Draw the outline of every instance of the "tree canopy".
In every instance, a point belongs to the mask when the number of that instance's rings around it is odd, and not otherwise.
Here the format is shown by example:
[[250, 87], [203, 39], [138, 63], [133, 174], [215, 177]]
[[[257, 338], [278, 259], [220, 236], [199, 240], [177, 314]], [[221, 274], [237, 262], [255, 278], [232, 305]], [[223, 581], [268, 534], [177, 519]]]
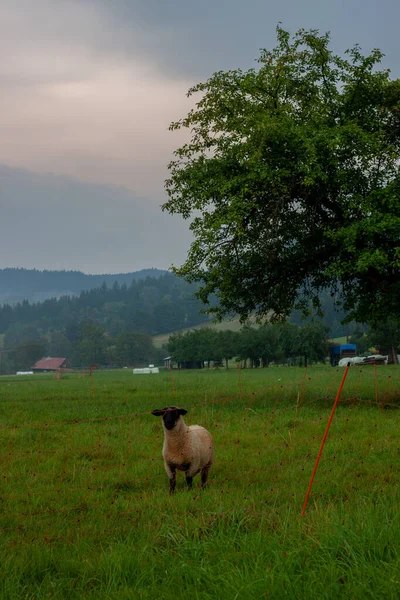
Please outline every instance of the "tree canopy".
[[[133, 280], [130, 285], [120, 285], [116, 282], [109, 288], [105, 282], [98, 288], [83, 291], [77, 296], [66, 296], [48, 299], [43, 302], [31, 303], [25, 300], [12, 306], [6, 304], [0, 307], [0, 334], [5, 333], [10, 345], [20, 344], [19, 327], [26, 324], [41, 331], [35, 337], [55, 331], [63, 331], [65, 327], [84, 321], [89, 316], [113, 335], [129, 330], [143, 331], [153, 335], [170, 332], [177, 329], [193, 326], [208, 320], [207, 316], [200, 314], [202, 303], [192, 295], [196, 288], [168, 272], [157, 278], [147, 278], [140, 280]], [[27, 329], [22, 333], [27, 338]], [[36, 339], [31, 335], [30, 339]]]
[[230, 331], [218, 331], [208, 328], [202, 328], [185, 332], [179, 332], [170, 336], [168, 343], [168, 350], [173, 356], [174, 360], [179, 366], [188, 368], [192, 367], [201, 368], [213, 362], [219, 364], [224, 360], [227, 369], [230, 360], [235, 357], [246, 366], [248, 360], [251, 367], [267, 367], [271, 361], [278, 363], [282, 362], [293, 365], [311, 362], [325, 361], [328, 351], [327, 329], [322, 323], [312, 322], [300, 327], [290, 323], [272, 324], [266, 323], [257, 328], [246, 325], [238, 332]]
[[378, 49], [365, 56], [357, 44], [340, 57], [330, 50], [330, 36], [314, 30], [299, 30], [293, 37], [279, 25], [276, 49], [262, 51], [256, 69], [219, 72], [189, 90], [188, 95], [198, 94], [200, 99], [186, 117], [170, 125], [170, 129], [189, 129], [188, 142], [175, 151], [166, 185], [168, 199], [162, 208], [190, 220], [194, 238], [185, 263], [174, 270], [189, 281], [201, 281], [198, 295], [205, 304], [214, 293], [220, 303], [208, 309], [218, 317], [237, 314], [244, 320], [252, 313], [260, 317], [272, 313], [275, 319], [285, 318], [293, 308], [303, 308], [311, 302], [318, 307], [318, 293], [327, 286], [351, 319], [374, 324], [389, 316], [398, 316], [400, 307], [400, 80], [391, 80], [389, 71], [378, 68], [383, 56]]

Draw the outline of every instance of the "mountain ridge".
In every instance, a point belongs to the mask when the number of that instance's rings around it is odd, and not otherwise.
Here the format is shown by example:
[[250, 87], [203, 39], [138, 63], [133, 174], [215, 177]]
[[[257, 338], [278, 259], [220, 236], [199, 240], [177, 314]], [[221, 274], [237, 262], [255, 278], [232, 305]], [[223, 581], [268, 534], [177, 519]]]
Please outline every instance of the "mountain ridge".
[[147, 277], [158, 278], [169, 271], [153, 268], [121, 273], [92, 274], [77, 270], [68, 270], [28, 269], [20, 267], [7, 267], [0, 270], [0, 305], [8, 304], [12, 305], [25, 300], [32, 302], [40, 302], [52, 298], [59, 298], [66, 295], [71, 296], [77, 295], [82, 292], [100, 287], [104, 282], [109, 288], [116, 282], [120, 285], [130, 285], [134, 280], [138, 281]]

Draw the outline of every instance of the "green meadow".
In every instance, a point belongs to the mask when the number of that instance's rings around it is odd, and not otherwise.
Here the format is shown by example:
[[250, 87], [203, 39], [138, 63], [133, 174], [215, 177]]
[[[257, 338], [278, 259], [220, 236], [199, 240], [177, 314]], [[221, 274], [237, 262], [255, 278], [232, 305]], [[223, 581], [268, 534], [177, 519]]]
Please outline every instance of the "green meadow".
[[[281, 367], [253, 370], [162, 371], [159, 375], [133, 375], [131, 370], [72, 373], [56, 379], [52, 374], [0, 377], [0, 458], [1, 468], [0, 523], [1, 532], [0, 599], [80, 598], [99, 599], [294, 599], [349, 598], [394, 599], [400, 597], [400, 367], [351, 367], [325, 446], [304, 517], [300, 515], [320, 444], [344, 370], [318, 366], [306, 369]], [[187, 408], [186, 423], [206, 426], [215, 438], [215, 464], [210, 473], [208, 488], [201, 492], [198, 476], [191, 491], [185, 489], [183, 473], [178, 474], [177, 493], [170, 497], [161, 455], [163, 436], [161, 419], [151, 416], [151, 410], [174, 404]]]

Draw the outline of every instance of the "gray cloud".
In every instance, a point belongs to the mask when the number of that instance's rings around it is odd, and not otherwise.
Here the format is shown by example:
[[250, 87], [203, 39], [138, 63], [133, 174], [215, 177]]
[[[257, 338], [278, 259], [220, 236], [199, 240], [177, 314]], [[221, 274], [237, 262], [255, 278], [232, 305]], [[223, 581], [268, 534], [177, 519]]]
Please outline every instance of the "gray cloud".
[[91, 181], [123, 185], [146, 197], [159, 201], [163, 196], [163, 181], [166, 175], [166, 165], [174, 148], [179, 142], [179, 136], [173, 136], [167, 130], [169, 123], [190, 107], [184, 94], [191, 81], [163, 74], [154, 62], [140, 53], [127, 56], [106, 50], [112, 39], [120, 40], [119, 27], [111, 27], [105, 12], [88, 4], [83, 5], [54, 0], [50, 3], [43, 0], [17, 0], [12, 8], [0, 3], [0, 51], [4, 59], [0, 65], [0, 126], [3, 142], [0, 146], [0, 162], [44, 172], [52, 171]]
[[[172, 151], [184, 141], [184, 133], [167, 131], [169, 123], [185, 115], [194, 101], [185, 97], [188, 87], [219, 69], [252, 67], [261, 47], [271, 48], [275, 43], [275, 29], [278, 22], [293, 32], [301, 27], [332, 31], [332, 48], [339, 53], [358, 41], [366, 51], [378, 46], [386, 53], [385, 66], [391, 67], [395, 77], [400, 75], [398, 62], [400, 39], [397, 32], [400, 10], [397, 0], [351, 0], [336, 2], [329, 0], [282, 0], [275, 2], [264, 0], [169, 0], [0, 0], [0, 163], [41, 173], [53, 172], [98, 185], [96, 189], [63, 184], [58, 192], [46, 177], [40, 185], [30, 174], [24, 187], [18, 175], [18, 192], [5, 190], [5, 181], [0, 178], [0, 221], [3, 264], [54, 268], [58, 265], [95, 271], [131, 269], [130, 260], [134, 255], [142, 266], [164, 267], [182, 260], [190, 237], [185, 224], [160, 212], [159, 206], [165, 196], [163, 185]], [[104, 187], [100, 184], [124, 186], [127, 190]], [[70, 239], [77, 241], [67, 252]], [[35, 233], [30, 237], [30, 224], [34, 225]], [[148, 250], [141, 253], [139, 242]]]
[[179, 264], [191, 238], [187, 228], [183, 221], [161, 212], [157, 206], [127, 190], [113, 186], [103, 186], [82, 183], [65, 177], [37, 174], [0, 166], [0, 268], [13, 266], [18, 267], [58, 269], [77, 269], [92, 273], [131, 271], [155, 266], [168, 269], [172, 263]]
[[[184, 74], [190, 77], [203, 78], [220, 69], [249, 68], [258, 55], [260, 48], [271, 47], [275, 42], [275, 29], [278, 22], [293, 32], [302, 27], [331, 31], [334, 50], [340, 52], [358, 42], [367, 49], [380, 46], [388, 55], [388, 64], [399, 72], [397, 57], [400, 45], [398, 37], [397, 24], [400, 14], [400, 6], [397, 0], [349, 0], [345, 2], [333, 2], [329, 0], [282, 0], [278, 2], [269, 0], [204, 0], [200, 2], [193, 0], [131, 0], [93, 0], [92, 6], [101, 7], [122, 34], [115, 47], [129, 51], [144, 52], [170, 72]], [[145, 32], [144, 37], [139, 36], [141, 31]]]

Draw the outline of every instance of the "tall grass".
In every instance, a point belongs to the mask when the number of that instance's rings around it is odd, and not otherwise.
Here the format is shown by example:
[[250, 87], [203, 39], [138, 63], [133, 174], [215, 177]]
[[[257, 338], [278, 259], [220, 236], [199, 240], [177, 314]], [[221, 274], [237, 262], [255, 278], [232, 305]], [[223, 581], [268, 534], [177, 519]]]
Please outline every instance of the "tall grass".
[[[376, 368], [351, 369], [324, 451], [305, 517], [301, 518], [301, 508], [325, 426], [343, 370], [285, 368], [236, 371], [185, 371], [149, 376], [133, 376], [131, 371], [95, 372], [93, 378], [74, 373], [56, 381], [51, 375], [0, 378], [0, 433], [2, 477], [0, 512], [3, 558], [0, 564], [0, 598], [202, 598], [398, 598], [400, 575], [399, 459], [400, 453], [398, 398], [400, 371], [397, 367]], [[170, 496], [161, 456], [163, 434], [160, 419], [153, 418], [149, 411], [175, 403], [189, 409], [185, 422], [205, 425], [215, 438], [216, 458], [207, 490], [201, 493], [197, 478], [192, 492], [185, 490], [183, 474], [178, 475], [177, 494]]]

